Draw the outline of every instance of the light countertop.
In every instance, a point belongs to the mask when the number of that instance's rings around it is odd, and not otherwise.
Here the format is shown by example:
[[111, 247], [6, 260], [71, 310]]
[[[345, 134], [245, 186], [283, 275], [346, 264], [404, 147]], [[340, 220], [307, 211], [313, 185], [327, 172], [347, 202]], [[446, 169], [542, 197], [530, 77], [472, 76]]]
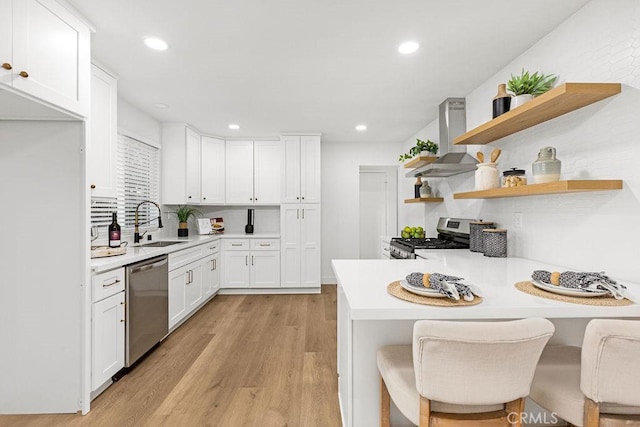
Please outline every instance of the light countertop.
[[[425, 318], [436, 319], [503, 319], [539, 316], [553, 318], [632, 317], [640, 317], [640, 304], [618, 307], [609, 307], [575, 304], [547, 299], [527, 294], [516, 289], [515, 283], [528, 280], [534, 270], [562, 271], [573, 270], [561, 266], [520, 258], [491, 258], [465, 250], [422, 250], [415, 253], [428, 259], [402, 260], [333, 260], [332, 265], [339, 285], [345, 294], [349, 307], [350, 316], [354, 320], [413, 319]], [[461, 277], [467, 282], [477, 285], [483, 292], [484, 301], [478, 305], [461, 307], [439, 307], [416, 304], [401, 300], [387, 293], [387, 285], [394, 281], [403, 279], [412, 272], [436, 272]], [[636, 298], [640, 298], [640, 284], [620, 280]]]
[[188, 248], [222, 239], [233, 239], [237, 238], [256, 239], [276, 239], [281, 238], [279, 234], [272, 233], [252, 234], [250, 235], [242, 233], [228, 233], [230, 234], [210, 235], [196, 235], [185, 237], [179, 237], [154, 240], [155, 241], [181, 241], [182, 243], [163, 247], [145, 247], [146, 240], [137, 245], [129, 245], [125, 254], [108, 257], [98, 258], [91, 259], [90, 265], [92, 272], [97, 273], [117, 268], [153, 257], [183, 250]]

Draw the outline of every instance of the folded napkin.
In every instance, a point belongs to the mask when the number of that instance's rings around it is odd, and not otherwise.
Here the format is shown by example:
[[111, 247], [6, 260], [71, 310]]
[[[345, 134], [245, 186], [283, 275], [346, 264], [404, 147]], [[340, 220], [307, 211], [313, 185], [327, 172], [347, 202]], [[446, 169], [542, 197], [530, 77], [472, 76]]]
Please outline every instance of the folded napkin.
[[625, 285], [621, 284], [605, 275], [604, 272], [575, 272], [571, 271], [559, 272], [552, 272], [541, 270], [537, 270], [532, 273], [532, 279], [548, 284], [587, 291], [597, 291], [604, 290], [608, 292], [617, 299], [621, 299], [626, 298], [632, 301], [637, 302], [635, 298], [628, 292]]
[[458, 300], [462, 297], [466, 301], [473, 301], [475, 296], [481, 297], [480, 291], [476, 286], [467, 284], [459, 283], [465, 279], [438, 273], [426, 273], [414, 272], [405, 277], [409, 284], [414, 286], [430, 288], [439, 292], [451, 299]]

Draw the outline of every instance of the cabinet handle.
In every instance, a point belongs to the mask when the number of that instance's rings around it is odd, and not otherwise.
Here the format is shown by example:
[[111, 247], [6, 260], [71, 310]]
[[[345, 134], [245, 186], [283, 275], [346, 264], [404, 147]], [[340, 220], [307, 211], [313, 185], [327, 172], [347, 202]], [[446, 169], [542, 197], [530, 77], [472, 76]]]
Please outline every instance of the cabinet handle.
[[295, 198], [298, 200], [301, 198], [299, 196]]
[[300, 219], [300, 209], [297, 209], [297, 219]]
[[254, 263], [254, 256], [250, 257], [252, 258], [251, 264], [253, 267]]
[[96, 185], [95, 184], [91, 184], [90, 187], [91, 189], [95, 189], [96, 187]]
[[218, 269], [217, 268], [217, 263], [215, 257], [213, 260], [214, 270]]
[[257, 196], [254, 200], [254, 201], [258, 201]]
[[7, 63], [3, 63], [2, 66], [3, 69], [7, 70], [11, 70], [12, 68], [11, 64]]
[[269, 243], [260, 243], [259, 246], [264, 247], [268, 247], [272, 245]]
[[239, 246], [243, 246], [242, 245], [241, 243], [232, 243], [231, 246], [237, 246], [235, 247]]
[[119, 281], [121, 280], [117, 279], [116, 280], [108, 284], [102, 284], [103, 288], [107, 288], [117, 284], [121, 282]]
[[215, 259], [212, 259], [211, 262], [211, 270], [209, 271], [214, 271], [215, 269]]
[[303, 200], [306, 198], [303, 196], [302, 199]]
[[305, 217], [305, 209], [302, 209], [302, 218], [304, 221]]
[[248, 256], [245, 256], [245, 265], [249, 266], [248, 265]]
[[206, 197], [203, 197], [203, 200], [206, 200]]
[[[121, 319], [121, 322], [125, 322], [126, 320], [126, 311], [125, 307], [123, 307], [123, 319]], [[127, 304], [125, 303], [127, 302], [121, 302], [120, 304], [124, 306]]]
[[24, 78], [28, 78], [29, 76], [29, 74], [25, 71], [21, 71], [19, 74], [20, 76]]
[[188, 199], [191, 199], [192, 197], [193, 196], [188, 196]]
[[190, 283], [189, 280], [189, 271], [187, 271], [185, 272], [185, 276], [186, 282], [185, 280], [185, 285], [188, 285]]

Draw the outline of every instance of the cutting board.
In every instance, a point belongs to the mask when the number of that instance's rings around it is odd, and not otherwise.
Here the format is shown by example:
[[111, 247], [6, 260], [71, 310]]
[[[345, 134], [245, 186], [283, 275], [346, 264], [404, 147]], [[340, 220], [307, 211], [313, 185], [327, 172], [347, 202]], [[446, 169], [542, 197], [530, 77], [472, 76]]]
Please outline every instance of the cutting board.
[[126, 247], [122, 246], [123, 247], [113, 248], [105, 246], [100, 246], [98, 247], [92, 247], [91, 252], [91, 258], [109, 257], [110, 256], [122, 255], [126, 253]]

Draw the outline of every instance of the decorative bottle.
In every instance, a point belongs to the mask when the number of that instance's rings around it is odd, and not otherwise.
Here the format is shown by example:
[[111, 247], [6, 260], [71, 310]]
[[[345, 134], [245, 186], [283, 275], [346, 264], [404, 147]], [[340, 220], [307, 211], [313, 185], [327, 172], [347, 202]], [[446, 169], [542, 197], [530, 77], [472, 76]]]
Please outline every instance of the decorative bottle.
[[511, 103], [511, 97], [506, 91], [506, 84], [498, 84], [498, 90], [497, 94], [493, 99], [493, 119], [509, 111]]
[[427, 198], [431, 197], [431, 188], [428, 182], [429, 181], [423, 181], [422, 185], [420, 188], [420, 198]]
[[112, 216], [112, 222], [109, 226], [108, 230], [109, 240], [109, 247], [115, 248], [116, 247], [120, 247], [121, 243], [121, 228], [117, 221], [117, 213], [113, 211]]
[[422, 185], [422, 181], [420, 176], [418, 176], [417, 179], [416, 183], [414, 185], [414, 197], [416, 198], [420, 198], [420, 189]]

